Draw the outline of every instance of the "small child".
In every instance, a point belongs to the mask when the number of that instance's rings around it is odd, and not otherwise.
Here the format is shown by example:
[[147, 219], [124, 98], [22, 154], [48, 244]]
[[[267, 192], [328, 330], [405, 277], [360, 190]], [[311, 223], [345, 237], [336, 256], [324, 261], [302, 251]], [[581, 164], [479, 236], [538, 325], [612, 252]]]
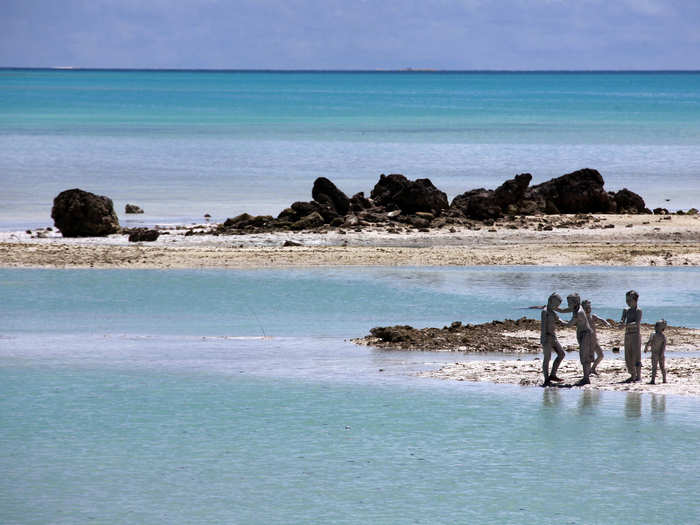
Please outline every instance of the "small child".
[[647, 352], [651, 345], [652, 373], [650, 384], [655, 384], [655, 380], [657, 368], [657, 363], [661, 370], [663, 383], [666, 383], [665, 355], [666, 341], [666, 337], [663, 333], [667, 325], [666, 321], [662, 319], [655, 323], [655, 332], [652, 333], [648, 341], [645, 345], [644, 352]]
[[598, 320], [610, 328], [610, 324], [604, 319], [592, 313], [591, 300], [584, 300], [581, 304], [588, 318], [592, 334], [592, 346], [595, 353], [595, 360], [591, 367], [590, 374], [598, 376], [597, 367], [604, 357], [604, 355], [597, 338], [597, 334], [594, 321]]

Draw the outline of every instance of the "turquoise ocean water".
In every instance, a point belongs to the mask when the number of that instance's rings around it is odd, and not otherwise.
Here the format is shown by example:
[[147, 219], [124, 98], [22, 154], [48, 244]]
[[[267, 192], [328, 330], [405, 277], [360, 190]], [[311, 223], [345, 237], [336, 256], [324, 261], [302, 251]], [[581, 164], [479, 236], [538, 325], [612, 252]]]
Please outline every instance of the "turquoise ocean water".
[[244, 72], [4, 70], [0, 71], [0, 228], [7, 229], [48, 225], [52, 198], [60, 191], [75, 186], [112, 197], [120, 214], [126, 202], [137, 202], [148, 212], [136, 221], [147, 223], [200, 220], [206, 212], [218, 220], [244, 211], [276, 214], [294, 200], [308, 200], [314, 178], [329, 176], [348, 194], [372, 189], [380, 173], [401, 172], [412, 178], [428, 177], [451, 197], [473, 187], [493, 187], [517, 173], [531, 172], [536, 183], [584, 167], [599, 168], [611, 190], [627, 186], [641, 193], [651, 207], [697, 208], [700, 171], [700, 73], [604, 73]]
[[[694, 268], [340, 268], [323, 270], [191, 271], [0, 270], [0, 524], [80, 523], [528, 523], [698, 523], [700, 404], [696, 399], [443, 382], [413, 377], [416, 372], [476, 356], [372, 350], [346, 341], [378, 325], [442, 326], [456, 320], [480, 322], [532, 313], [518, 308], [542, 303], [551, 291], [579, 291], [601, 316], [618, 317], [628, 288], [639, 289], [646, 319], [699, 327], [700, 280]], [[76, 186], [113, 197], [119, 213], [127, 201], [141, 205], [148, 213], [124, 224], [195, 221], [208, 212], [218, 219], [242, 212], [276, 213], [293, 200], [308, 199], [314, 178], [327, 175], [348, 193], [370, 190], [381, 172], [402, 172], [411, 177], [428, 177], [451, 196], [477, 186], [494, 187], [515, 173], [530, 171], [537, 182], [586, 166], [601, 170], [611, 190], [626, 186], [641, 193], [651, 206], [697, 207], [700, 166], [700, 73], [299, 73], [0, 70], [0, 230], [49, 225], [51, 200], [61, 190]]]
[[694, 398], [560, 390], [440, 381], [414, 377], [413, 373], [474, 356], [417, 352], [387, 352], [356, 346], [346, 340], [378, 324], [407, 322], [420, 326], [521, 316], [520, 306], [540, 303], [552, 288], [567, 293], [572, 282], [602, 316], [618, 316], [630, 286], [643, 290], [640, 302], [649, 320], [663, 315], [673, 323], [696, 326], [700, 287], [697, 268], [495, 268], [466, 268], [192, 271], [0, 270], [0, 444], [0, 522], [5, 523], [440, 523], [697, 523], [700, 519], [697, 445], [700, 439], [700, 402]]

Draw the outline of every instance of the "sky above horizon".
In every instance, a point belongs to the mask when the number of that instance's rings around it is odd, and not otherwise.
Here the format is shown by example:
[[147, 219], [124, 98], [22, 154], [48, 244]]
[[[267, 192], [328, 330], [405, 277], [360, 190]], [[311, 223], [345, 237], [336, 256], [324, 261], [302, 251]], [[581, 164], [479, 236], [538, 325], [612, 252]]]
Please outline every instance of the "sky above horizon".
[[177, 0], [0, 0], [0, 67], [196, 68], [229, 69], [395, 69], [408, 68], [461, 69], [648, 69], [700, 69], [700, 0], [391, 0]]

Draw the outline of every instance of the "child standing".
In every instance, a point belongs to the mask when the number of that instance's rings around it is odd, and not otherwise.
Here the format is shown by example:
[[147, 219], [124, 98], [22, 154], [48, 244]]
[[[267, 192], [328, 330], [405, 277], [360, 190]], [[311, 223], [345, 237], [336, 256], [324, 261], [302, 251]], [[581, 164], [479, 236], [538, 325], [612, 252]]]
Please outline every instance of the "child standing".
[[625, 382], [627, 383], [640, 381], [641, 377], [641, 335], [640, 331], [642, 318], [642, 310], [638, 308], [638, 301], [639, 295], [635, 290], [631, 290], [626, 293], [626, 302], [629, 307], [623, 310], [621, 322], [625, 324], [625, 334], [624, 343], [625, 359], [627, 370], [630, 376]]
[[663, 383], [666, 383], [665, 355], [666, 337], [664, 333], [663, 333], [667, 325], [666, 321], [662, 319], [655, 323], [655, 332], [652, 333], [648, 341], [645, 345], [644, 352], [646, 353], [651, 346], [652, 372], [652, 376], [649, 384], [655, 384], [657, 365], [659, 366], [661, 370]]
[[598, 376], [596, 369], [598, 365], [603, 359], [604, 355], [597, 338], [597, 334], [595, 326], [595, 320], [598, 320], [609, 327], [610, 325], [607, 321], [592, 313], [592, 309], [590, 300], [585, 300], [581, 303], [588, 319], [592, 334], [592, 348], [595, 353], [595, 360], [591, 367], [590, 374]]

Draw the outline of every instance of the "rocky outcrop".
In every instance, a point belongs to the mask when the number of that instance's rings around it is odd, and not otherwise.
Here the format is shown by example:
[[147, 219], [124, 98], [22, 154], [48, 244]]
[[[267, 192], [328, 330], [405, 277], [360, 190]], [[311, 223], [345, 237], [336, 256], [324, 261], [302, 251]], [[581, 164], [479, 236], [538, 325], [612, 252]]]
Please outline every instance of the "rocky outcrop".
[[289, 227], [293, 230], [307, 230], [317, 228], [324, 225], [324, 219], [320, 213], [314, 211], [295, 222]]
[[516, 333], [524, 331], [539, 331], [539, 321], [523, 317], [517, 320], [493, 321], [489, 323], [465, 325], [458, 321], [442, 328], [427, 328], [419, 329], [404, 325], [371, 328], [369, 336], [352, 341], [358, 344], [368, 345], [389, 349], [420, 350], [441, 350], [471, 352], [537, 352], [540, 348], [538, 343]]
[[128, 214], [142, 214], [144, 213], [143, 209], [136, 205], [132, 204], [126, 204], [125, 207], [125, 213]]
[[621, 214], [636, 214], [651, 213], [650, 210], [646, 208], [645, 203], [641, 196], [625, 188], [617, 192], [611, 192], [609, 194], [615, 203], [615, 212]]
[[537, 212], [537, 205], [530, 200], [525, 201], [525, 197], [529, 183], [532, 178], [531, 174], [525, 173], [508, 180], [495, 190], [489, 190], [482, 188], [468, 191], [454, 198], [451, 204], [451, 208], [459, 211], [467, 218], [478, 220], [497, 219], [507, 213], [521, 213], [521, 209], [524, 205], [528, 211]]
[[556, 178], [530, 188], [527, 193], [528, 198], [538, 203], [538, 208], [548, 214], [604, 213], [610, 213], [615, 211], [614, 199], [604, 190], [604, 180], [598, 171], [586, 168]]
[[313, 200], [320, 204], [329, 206], [338, 215], [343, 215], [347, 214], [350, 208], [350, 199], [341, 191], [328, 179], [324, 177], [319, 177], [314, 182], [312, 190], [312, 196]]
[[[277, 217], [244, 214], [228, 219], [217, 228], [217, 233], [237, 234], [292, 230], [309, 230], [333, 227], [352, 228], [358, 231], [369, 225], [384, 225], [388, 231], [397, 232], [399, 227], [419, 229], [439, 228], [451, 225], [461, 225], [477, 229], [505, 216], [521, 215], [613, 213], [618, 209], [625, 213], [649, 213], [640, 196], [626, 189], [616, 192], [605, 192], [602, 177], [596, 170], [583, 169], [531, 187], [532, 175], [526, 172], [506, 181], [494, 190], [482, 188], [468, 191], [458, 196], [449, 204], [445, 193], [435, 187], [429, 179], [410, 180], [401, 174], [381, 174], [368, 199], [362, 191], [349, 198], [329, 179], [322, 177], [316, 178], [311, 192], [313, 201], [296, 201], [280, 212]], [[481, 221], [483, 225], [475, 224], [469, 221]], [[541, 229], [553, 229], [545, 224]]]
[[450, 208], [459, 212], [469, 219], [482, 220], [496, 219], [508, 215], [604, 213], [650, 213], [640, 196], [626, 189], [615, 192], [605, 192], [603, 178], [597, 170], [582, 169], [528, 188], [532, 176], [527, 173], [518, 175], [507, 181], [495, 190], [481, 189], [469, 191], [454, 198]]
[[371, 193], [371, 198], [377, 206], [383, 207], [388, 211], [399, 209], [405, 214], [414, 214], [418, 212], [427, 212], [438, 216], [449, 207], [446, 194], [435, 187], [429, 179], [417, 179], [412, 181], [400, 174], [383, 175], [383, 173]]
[[145, 228], [134, 228], [129, 231], [128, 242], [152, 242], [157, 240], [160, 235], [158, 230]]
[[61, 232], [64, 237], [91, 237], [106, 236], [120, 231], [119, 221], [113, 207], [113, 202], [109, 197], [97, 195], [77, 188], [63, 191], [55, 197], [51, 214], [55, 225]]

